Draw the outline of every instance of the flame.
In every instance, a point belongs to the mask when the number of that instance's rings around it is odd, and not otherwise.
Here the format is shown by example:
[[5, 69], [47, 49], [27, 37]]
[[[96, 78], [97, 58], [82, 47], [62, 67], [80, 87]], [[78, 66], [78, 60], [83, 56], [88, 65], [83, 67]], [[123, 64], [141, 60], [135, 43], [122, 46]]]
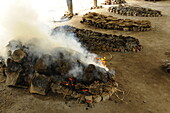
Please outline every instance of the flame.
[[107, 67], [106, 62], [106, 57], [100, 58], [102, 57], [97, 57], [96, 60], [97, 64], [100, 60], [101, 61], [103, 66], [106, 67]]

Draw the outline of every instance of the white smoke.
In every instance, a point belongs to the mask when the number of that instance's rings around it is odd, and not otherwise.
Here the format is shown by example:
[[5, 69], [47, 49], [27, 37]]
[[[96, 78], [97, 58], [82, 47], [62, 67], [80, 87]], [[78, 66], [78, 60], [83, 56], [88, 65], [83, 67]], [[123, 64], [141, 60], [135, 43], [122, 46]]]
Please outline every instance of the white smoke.
[[[0, 55], [4, 57], [5, 59], [7, 56], [7, 52], [5, 47], [9, 42], [11, 40], [17, 40], [21, 41], [23, 45], [31, 43], [33, 45], [34, 45], [31, 50], [35, 55], [36, 53], [39, 57], [43, 54], [50, 54], [53, 49], [61, 47], [66, 49], [75, 51], [81, 54], [74, 56], [82, 62], [86, 64], [93, 64], [98, 66], [103, 67], [107, 70], [108, 69], [104, 67], [100, 61], [100, 63], [96, 63], [95, 58], [98, 56], [96, 55], [88, 52], [86, 49], [82, 48], [81, 44], [80, 44], [72, 34], [68, 35], [67, 35], [63, 32], [64, 33], [59, 33], [56, 35], [52, 37], [50, 34], [51, 32], [50, 28], [46, 25], [42, 19], [43, 16], [42, 11], [44, 11], [44, 14], [48, 12], [44, 10], [38, 11], [42, 8], [35, 9], [37, 3], [32, 1], [34, 0], [27, 1], [29, 0], [16, 0], [12, 2], [7, 0], [8, 2], [4, 3], [4, 7], [5, 5], [9, 6], [3, 8], [6, 9], [2, 12], [0, 13], [4, 16], [0, 18], [1, 19], [0, 28], [1, 28], [0, 33]], [[73, 66], [76, 67], [69, 71], [74, 75], [78, 75], [82, 69], [77, 66]], [[40, 6], [43, 2], [38, 0], [38, 2]]]

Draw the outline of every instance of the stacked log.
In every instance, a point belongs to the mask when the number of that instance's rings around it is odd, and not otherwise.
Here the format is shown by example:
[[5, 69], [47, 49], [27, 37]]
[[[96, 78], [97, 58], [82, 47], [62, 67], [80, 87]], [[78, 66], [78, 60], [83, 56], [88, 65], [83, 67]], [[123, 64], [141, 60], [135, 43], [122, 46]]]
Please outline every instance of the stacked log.
[[155, 10], [148, 8], [139, 7], [129, 6], [124, 6], [121, 5], [117, 6], [112, 6], [108, 8], [109, 13], [110, 12], [113, 12], [117, 14], [128, 16], [133, 16], [148, 17], [157, 17], [162, 16], [161, 11]]
[[82, 44], [84, 47], [91, 51], [101, 51], [118, 52], [138, 52], [142, 50], [142, 46], [140, 44], [139, 40], [133, 37], [129, 36], [125, 36], [119, 35], [120, 36], [115, 35], [102, 33], [89, 30], [76, 28], [71, 26], [65, 25], [67, 26], [64, 26], [56, 27], [53, 31], [52, 35], [55, 35], [55, 33], [62, 32], [63, 28], [65, 32], [70, 33], [74, 33], [74, 34]]
[[88, 13], [84, 15], [83, 15], [81, 23], [92, 26], [99, 27], [97, 28], [109, 29], [125, 31], [150, 31], [151, 29], [151, 22], [146, 20], [137, 21], [128, 19], [119, 19], [115, 17], [111, 16], [102, 15], [98, 13], [92, 12], [90, 12]]
[[127, 2], [124, 0], [112, 0], [111, 3], [112, 5], [119, 4], [125, 4]]
[[125, 4], [127, 2], [124, 0], [106, 0], [105, 3], [106, 5], [110, 5], [121, 4]]

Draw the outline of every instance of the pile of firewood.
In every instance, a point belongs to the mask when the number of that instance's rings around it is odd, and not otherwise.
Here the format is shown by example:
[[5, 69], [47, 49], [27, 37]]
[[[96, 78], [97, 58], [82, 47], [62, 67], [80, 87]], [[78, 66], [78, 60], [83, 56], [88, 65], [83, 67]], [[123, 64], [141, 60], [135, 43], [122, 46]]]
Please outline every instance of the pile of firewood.
[[123, 4], [127, 2], [124, 0], [106, 0], [105, 3], [107, 5], [112, 5], [119, 4]]
[[95, 9], [100, 9], [104, 7], [102, 6], [98, 6], [96, 7], [94, 6], [90, 8], [92, 9], [90, 10]]
[[[62, 48], [57, 48], [50, 54], [42, 54], [41, 56], [37, 56], [35, 52], [31, 52], [32, 49], [30, 44], [26, 45], [22, 45], [22, 43], [18, 41], [11, 41], [8, 46], [9, 50], [8, 55], [9, 55], [5, 64], [4, 60], [0, 60], [0, 76], [6, 76], [6, 85], [9, 86], [29, 88], [30, 93], [34, 93], [42, 95], [46, 95], [50, 91], [57, 94], [63, 94], [64, 97], [69, 97], [83, 100], [87, 103], [90, 103], [104, 101], [108, 99], [115, 93], [117, 89], [117, 85], [113, 78], [114, 74], [110, 72], [105, 70], [106, 69], [92, 64], [84, 64], [81, 60], [76, 57], [80, 54], [75, 51]], [[69, 75], [69, 71], [75, 66], [73, 65], [77, 65], [82, 68], [83, 73], [79, 73], [79, 76]], [[15, 50], [12, 49], [15, 48]]]
[[53, 35], [56, 35], [54, 34], [61, 31], [64, 29], [65, 32], [70, 33], [74, 33], [74, 34], [82, 44], [85, 47], [89, 50], [94, 51], [101, 51], [118, 52], [138, 52], [142, 50], [142, 46], [140, 45], [139, 40], [133, 37], [129, 36], [125, 36], [119, 35], [120, 36], [110, 34], [106, 34], [92, 31], [91, 30], [81, 29], [66, 25], [67, 26], [64, 26], [56, 27], [53, 32]]
[[117, 6], [112, 6], [108, 8], [109, 13], [110, 12], [113, 12], [117, 14], [128, 16], [133, 16], [148, 17], [157, 17], [162, 16], [161, 11], [155, 10], [148, 8], [139, 7], [129, 6], [124, 6], [121, 5]]
[[112, 5], [117, 4], [125, 4], [127, 2], [124, 0], [111, 0], [111, 3]]
[[151, 30], [151, 22], [146, 20], [137, 21], [128, 19], [119, 19], [115, 17], [111, 16], [102, 15], [94, 12], [90, 12], [88, 13], [84, 15], [83, 15], [81, 23], [92, 26], [99, 27], [97, 28], [110, 29], [126, 31], [147, 31]]

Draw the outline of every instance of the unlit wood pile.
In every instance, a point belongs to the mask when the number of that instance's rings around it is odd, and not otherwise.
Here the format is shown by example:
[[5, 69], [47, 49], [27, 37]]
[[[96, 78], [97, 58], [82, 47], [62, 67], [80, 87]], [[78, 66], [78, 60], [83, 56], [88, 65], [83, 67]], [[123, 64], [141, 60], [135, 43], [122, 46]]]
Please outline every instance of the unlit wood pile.
[[127, 2], [124, 0], [106, 0], [105, 3], [107, 5], [112, 5], [119, 4], [123, 4]]
[[114, 13], [127, 16], [133, 16], [148, 17], [157, 17], [162, 16], [161, 11], [155, 10], [148, 8], [139, 7], [129, 6], [124, 6], [121, 5], [117, 6], [113, 6], [109, 7], [108, 11], [110, 12], [114, 12]]
[[[9, 55], [5, 66], [4, 62], [0, 61], [0, 76], [6, 76], [6, 86], [20, 87], [29, 88], [30, 93], [34, 93], [42, 95], [46, 95], [50, 91], [57, 94], [63, 94], [64, 97], [69, 97], [79, 99], [85, 101], [86, 103], [90, 103], [104, 101], [110, 98], [117, 90], [117, 85], [113, 78], [115, 74], [113, 74], [101, 67], [96, 66], [92, 64], [85, 64], [80, 61], [76, 56], [81, 55], [75, 51], [62, 48], [57, 48], [50, 54], [46, 54], [38, 55], [34, 52], [30, 52], [35, 48], [29, 48], [33, 46], [29, 44], [27, 45], [22, 45], [22, 43], [18, 41], [11, 41], [8, 46], [9, 48]], [[74, 75], [69, 75], [69, 71], [74, 68], [75, 64], [82, 69], [82, 73], [75, 77]], [[17, 47], [12, 53], [13, 47]]]
[[90, 12], [86, 14], [82, 17], [82, 19], [81, 23], [92, 26], [99, 27], [97, 28], [110, 29], [126, 31], [147, 31], [151, 30], [151, 22], [149, 21], [144, 20], [140, 21], [138, 21], [127, 19], [119, 19], [115, 17], [111, 16], [102, 15], [94, 12]]
[[99, 9], [104, 7], [101, 6], [94, 7], [96, 6], [94, 6], [90, 8], [92, 9], [90, 10], [95, 9]]
[[112, 5], [117, 4], [123, 4], [127, 2], [124, 0], [111, 0], [111, 3]]
[[102, 51], [119, 52], [138, 52], [142, 50], [142, 46], [140, 45], [139, 40], [133, 37], [129, 36], [125, 36], [119, 35], [120, 36], [109, 34], [107, 34], [96, 32], [89, 30], [84, 29], [80, 29], [70, 26], [66, 26], [68, 25], [64, 26], [56, 27], [54, 30], [53, 35], [58, 32], [62, 31], [64, 28], [64, 31], [70, 33], [74, 33], [75, 35], [82, 44], [83, 45], [89, 50], [94, 51]]

